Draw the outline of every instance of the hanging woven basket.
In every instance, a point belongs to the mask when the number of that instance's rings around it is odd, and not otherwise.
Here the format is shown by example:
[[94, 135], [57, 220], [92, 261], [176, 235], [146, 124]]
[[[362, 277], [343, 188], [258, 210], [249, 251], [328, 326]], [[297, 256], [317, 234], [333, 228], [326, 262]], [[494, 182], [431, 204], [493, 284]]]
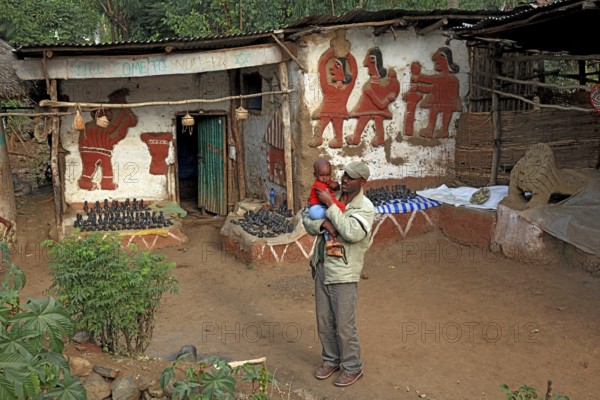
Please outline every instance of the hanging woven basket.
[[110, 123], [109, 119], [105, 116], [102, 116], [96, 119], [96, 123], [99, 127], [106, 128]]
[[188, 127], [194, 126], [195, 122], [194, 117], [192, 116], [188, 113], [182, 117], [182, 125]]
[[238, 120], [246, 120], [248, 117], [248, 110], [247, 110], [241, 106], [235, 110], [236, 118]]
[[77, 131], [83, 131], [85, 128], [85, 121], [81, 112], [79, 105], [76, 106], [76, 111], [75, 116], [73, 122], [73, 129]]
[[110, 121], [107, 116], [106, 116], [103, 108], [101, 108], [97, 115], [99, 115], [96, 119], [96, 125], [97, 125], [102, 128], [105, 128], [109, 126], [110, 122]]

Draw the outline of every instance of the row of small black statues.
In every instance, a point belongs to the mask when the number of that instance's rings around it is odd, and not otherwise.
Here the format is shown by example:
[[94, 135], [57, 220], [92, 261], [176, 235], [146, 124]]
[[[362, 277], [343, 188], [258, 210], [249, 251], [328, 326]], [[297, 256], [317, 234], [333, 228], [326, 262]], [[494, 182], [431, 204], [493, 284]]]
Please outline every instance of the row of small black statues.
[[295, 225], [291, 219], [292, 215], [291, 211], [284, 205], [276, 207], [269, 208], [260, 208], [257, 212], [250, 210], [245, 213], [243, 219], [231, 220], [230, 222], [239, 226], [250, 234], [260, 238], [267, 237], [274, 237], [281, 234], [290, 233], [294, 230]]
[[417, 197], [417, 194], [412, 190], [403, 185], [395, 185], [385, 187], [368, 189], [366, 195], [372, 202], [376, 206], [380, 206], [385, 204], [402, 202], [406, 202]]
[[142, 198], [139, 202], [134, 198], [132, 202], [128, 199], [121, 203], [113, 199], [111, 206], [106, 198], [101, 206], [99, 201], [95, 202], [94, 206], [90, 207], [87, 201], [84, 202], [83, 208], [86, 218], [78, 212], [73, 227], [78, 228], [82, 231], [111, 231], [141, 229], [158, 228], [167, 227], [174, 224], [171, 220], [163, 215], [163, 211], [155, 212], [149, 212], [150, 208], [146, 205]]
[[[270, 209], [266, 208], [262, 208], [255, 212], [251, 210], [246, 212], [243, 219], [231, 220], [230, 222], [239, 226], [247, 232], [260, 238], [265, 237], [274, 237], [283, 234], [292, 232], [294, 229], [294, 224], [290, 219], [292, 215], [291, 211], [284, 205]], [[417, 197], [416, 192], [408, 188], [404, 185], [395, 185], [378, 188], [368, 189], [366, 195], [372, 201], [375, 206], [391, 203], [404, 202]]]

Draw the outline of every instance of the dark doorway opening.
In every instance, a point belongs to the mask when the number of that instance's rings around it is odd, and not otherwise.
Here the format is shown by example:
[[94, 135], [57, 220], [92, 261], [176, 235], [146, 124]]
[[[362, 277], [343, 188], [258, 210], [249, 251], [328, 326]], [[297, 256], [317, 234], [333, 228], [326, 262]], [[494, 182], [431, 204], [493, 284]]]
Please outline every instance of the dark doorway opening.
[[198, 191], [198, 164], [197, 160], [198, 152], [198, 132], [196, 128], [198, 121], [198, 117], [194, 117], [194, 126], [186, 127], [182, 126], [182, 116], [177, 117], [177, 152], [179, 197], [181, 206], [187, 210], [198, 209], [197, 197]]

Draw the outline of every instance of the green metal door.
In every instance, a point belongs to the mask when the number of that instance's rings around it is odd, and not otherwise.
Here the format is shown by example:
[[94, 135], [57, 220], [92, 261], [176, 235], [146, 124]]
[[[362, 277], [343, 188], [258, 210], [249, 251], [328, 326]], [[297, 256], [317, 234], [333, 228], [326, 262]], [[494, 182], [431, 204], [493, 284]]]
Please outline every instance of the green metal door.
[[198, 206], [203, 208], [207, 211], [221, 215], [227, 215], [226, 192], [225, 159], [225, 118], [221, 116], [215, 117], [203, 117], [199, 119], [198, 134]]

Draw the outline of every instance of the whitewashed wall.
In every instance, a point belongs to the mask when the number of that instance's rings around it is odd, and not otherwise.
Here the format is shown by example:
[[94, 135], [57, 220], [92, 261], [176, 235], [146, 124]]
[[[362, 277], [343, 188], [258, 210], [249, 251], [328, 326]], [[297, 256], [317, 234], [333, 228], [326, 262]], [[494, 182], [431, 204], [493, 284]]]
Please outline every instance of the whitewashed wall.
[[[151, 159], [147, 145], [139, 139], [143, 132], [172, 132], [175, 139], [175, 116], [179, 113], [199, 111], [229, 110], [229, 102], [219, 102], [177, 106], [152, 106], [132, 109], [138, 119], [137, 125], [129, 130], [126, 137], [115, 145], [113, 152], [113, 167], [115, 180], [118, 184], [117, 190], [84, 190], [79, 188], [78, 182], [82, 169], [82, 165], [78, 145], [79, 132], [72, 130], [73, 117], [64, 117], [61, 123], [61, 136], [63, 147], [70, 153], [66, 155], [65, 198], [67, 203], [108, 199], [119, 199], [132, 198], [154, 200], [163, 200], [169, 197], [166, 175], [150, 175], [149, 170]], [[206, 98], [211, 99], [229, 96], [229, 82], [227, 72], [204, 73], [206, 74], [173, 75], [143, 78], [121, 79], [71, 80], [61, 81], [61, 94], [67, 95], [72, 102], [107, 102], [107, 94], [125, 86], [131, 93], [127, 99], [128, 103], [171, 101]], [[167, 161], [168, 165], [174, 163], [174, 147], [172, 143]], [[86, 122], [92, 119], [89, 113], [84, 113]], [[99, 180], [100, 176], [96, 174], [94, 181]]]
[[[449, 131], [450, 138], [420, 139], [418, 135], [407, 137], [401, 135], [406, 105], [401, 96], [408, 88], [411, 75], [410, 64], [414, 61], [421, 62], [423, 74], [437, 74], [433, 67], [432, 55], [441, 47], [447, 46], [452, 49], [454, 63], [460, 65], [460, 72], [456, 75], [460, 82], [460, 95], [463, 99], [468, 90], [468, 54], [465, 43], [457, 41], [445, 44], [446, 38], [439, 30], [423, 36], [418, 36], [412, 31], [397, 31], [374, 36], [372, 27], [346, 30], [346, 38], [351, 44], [350, 51], [356, 59], [358, 66], [357, 80], [347, 105], [348, 110], [352, 110], [360, 98], [363, 86], [369, 79], [367, 68], [363, 66], [363, 60], [368, 50], [373, 47], [378, 47], [382, 50], [384, 67], [395, 69], [402, 89], [396, 100], [390, 106], [394, 119], [384, 121], [385, 133], [385, 140], [392, 142], [380, 147], [371, 147], [370, 142], [375, 134], [372, 120], [367, 126], [362, 136], [362, 146], [349, 146], [345, 143], [341, 149], [330, 149], [326, 143], [335, 136], [330, 123], [323, 134], [323, 144], [319, 149], [321, 156], [329, 158], [334, 166], [339, 168], [351, 161], [360, 160], [366, 161], [370, 165], [372, 179], [395, 179], [409, 177], [443, 176], [453, 172], [456, 124], [459, 113], [454, 113]], [[323, 100], [318, 78], [318, 66], [321, 55], [330, 48], [330, 41], [334, 33], [327, 34], [313, 35], [305, 39], [305, 46], [299, 46], [300, 52], [299, 57], [309, 72], [299, 72], [297, 79], [304, 89], [304, 104], [310, 116]], [[417, 108], [417, 112], [414, 127], [416, 132], [427, 125], [429, 111]], [[358, 119], [350, 118], [344, 122], [344, 136], [353, 133]], [[317, 122], [313, 119], [310, 123], [313, 131]], [[301, 132], [309, 137], [313, 132]]]
[[[248, 197], [267, 200], [269, 191], [273, 188], [279, 201], [285, 198], [285, 187], [281, 186], [269, 181], [268, 177], [267, 146], [265, 139], [266, 131], [274, 116], [281, 108], [281, 95], [272, 95], [262, 97], [262, 111], [250, 111], [249, 118], [240, 123], [244, 139], [246, 183], [246, 190]], [[258, 72], [262, 79], [262, 92], [280, 91], [281, 87], [278, 76], [278, 68], [276, 64], [262, 67], [244, 69], [243, 74]]]

